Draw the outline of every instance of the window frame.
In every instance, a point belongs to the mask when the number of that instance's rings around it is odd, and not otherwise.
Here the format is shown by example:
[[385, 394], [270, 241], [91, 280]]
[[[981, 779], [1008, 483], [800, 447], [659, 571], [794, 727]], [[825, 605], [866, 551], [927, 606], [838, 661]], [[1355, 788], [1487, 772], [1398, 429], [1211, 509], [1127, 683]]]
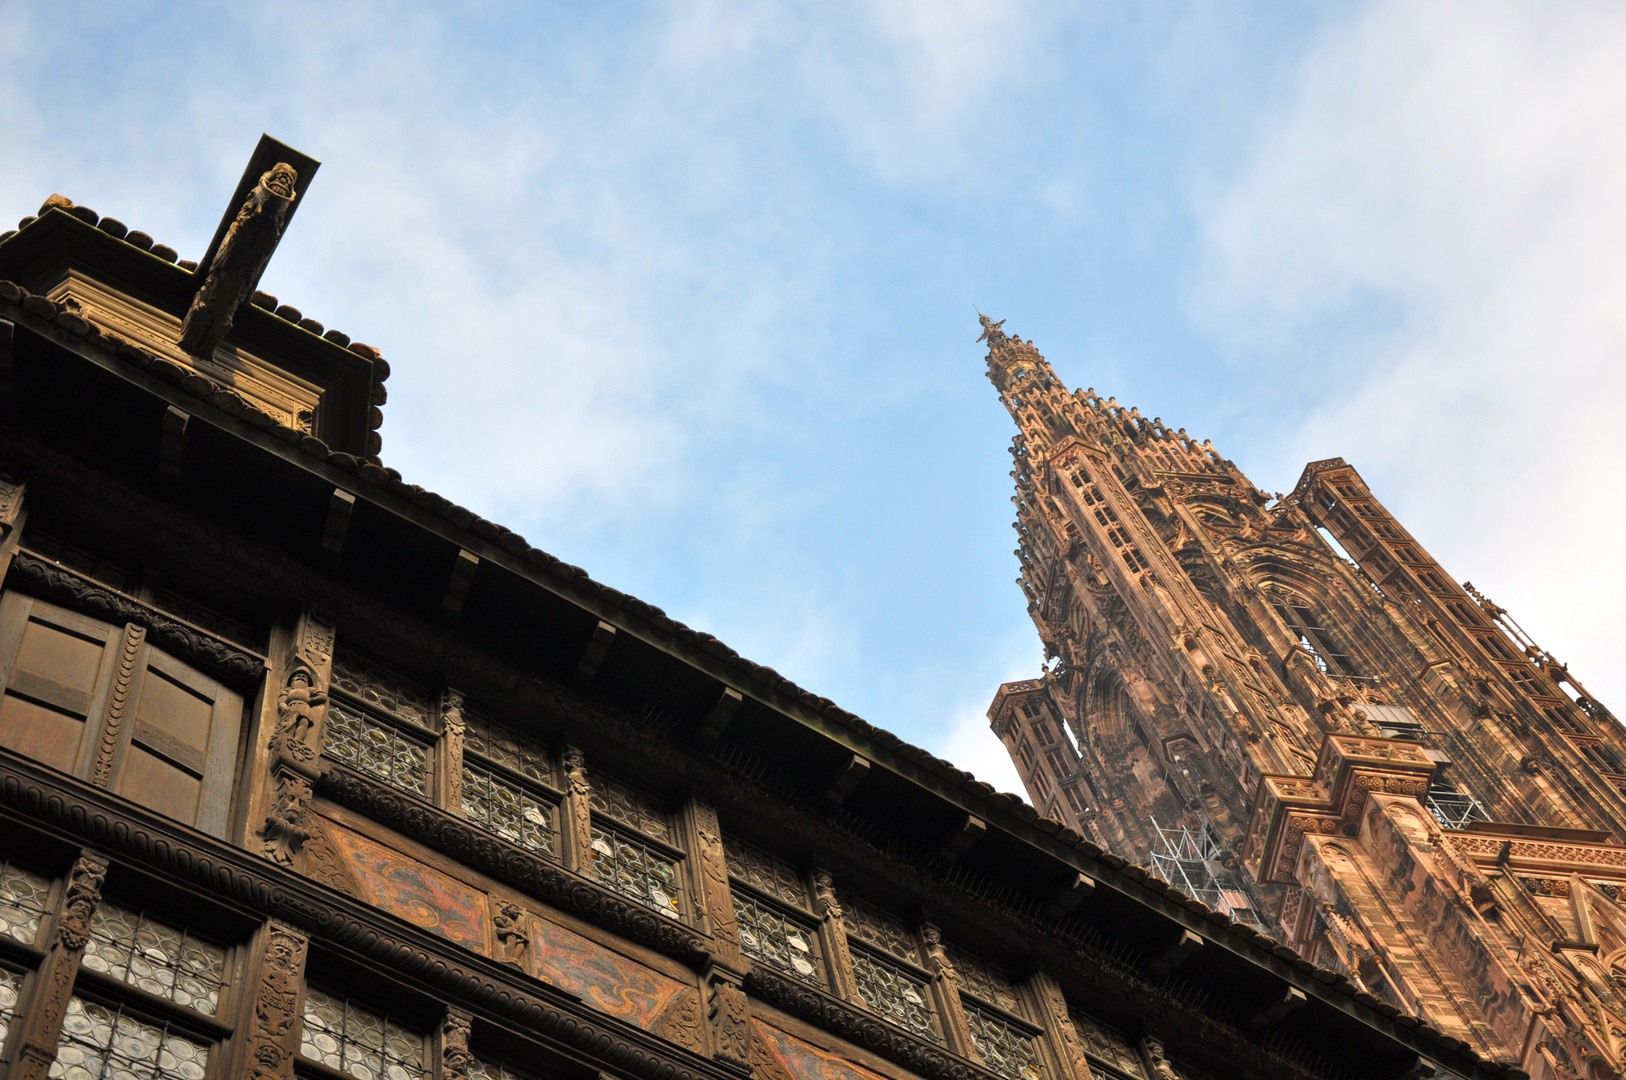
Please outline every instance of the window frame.
[[[428, 703], [428, 727], [366, 700], [359, 694], [340, 685], [338, 672], [334, 671], [329, 680], [329, 701], [323, 743], [323, 757], [399, 792], [438, 806], [445, 781], [445, 766], [440, 748], [444, 738], [444, 725], [433, 693], [404, 675], [399, 678], [409, 686], [423, 689]], [[335, 704], [360, 714], [362, 718], [412, 743], [421, 744], [424, 751], [424, 791], [413, 791], [356, 763], [333, 755], [332, 720]], [[364, 664], [380, 668], [392, 675], [396, 674], [392, 666], [375, 660], [365, 653], [348, 650], [335, 650], [333, 663], [334, 669], [351, 657]]]
[[[373, 1007], [373, 999], [348, 993], [336, 986], [306, 978], [301, 987], [298, 1021], [298, 1048], [292, 1056], [292, 1066], [296, 1077], [302, 1076], [318, 1080], [358, 1080], [355, 1074], [307, 1055], [305, 1051], [306, 1017], [308, 1013], [309, 994], [312, 990], [343, 1001], [347, 1009], [353, 1003], [387, 1024], [393, 1020], [399, 1027], [420, 1036], [423, 1045], [422, 1074], [417, 1080], [433, 1080], [438, 1073], [435, 1054], [437, 1049], [433, 1026], [421, 1031], [417, 1025], [400, 1023], [401, 1014], [393, 1014], [388, 1010]], [[377, 1075], [371, 1080], [387, 1080], [386, 1075]]]
[[[497, 840], [529, 853], [559, 863], [563, 863], [565, 792], [554, 784], [527, 776], [514, 767], [470, 746], [466, 727], [457, 761], [445, 761], [447, 771], [458, 769], [460, 798], [459, 805], [446, 808]], [[539, 851], [502, 836], [468, 813], [463, 801], [467, 797], [470, 766], [473, 771], [483, 771], [548, 805], [552, 811], [548, 828], [552, 850]], [[506, 728], [516, 737], [536, 744], [541, 750], [549, 777], [557, 778], [557, 765], [554, 754], [550, 748], [486, 713], [468, 708], [465, 724], [473, 720], [486, 727]]]

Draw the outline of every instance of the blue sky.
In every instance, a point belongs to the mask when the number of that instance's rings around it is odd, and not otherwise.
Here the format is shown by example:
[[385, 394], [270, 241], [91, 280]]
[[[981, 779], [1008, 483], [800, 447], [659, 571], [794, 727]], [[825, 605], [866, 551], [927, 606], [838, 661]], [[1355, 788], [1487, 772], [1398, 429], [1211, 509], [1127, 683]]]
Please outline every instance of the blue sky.
[[867, 717], [1007, 787], [1016, 781], [981, 716], [997, 683], [1037, 672], [1041, 654], [1014, 581], [1007, 419], [983, 374], [973, 304], [1035, 341], [1070, 385], [1094, 387], [1214, 442], [1267, 490], [1288, 490], [1307, 459], [1345, 455], [1456, 578], [1471, 578], [1616, 708], [1626, 708], [1619, 624], [1626, 574], [1618, 557], [1626, 338], [1626, 8], [1588, 3], [1043, 3], [319, 4], [0, 3], [0, 220], [23, 216], [56, 190], [198, 258], [261, 130], [325, 162], [263, 285], [307, 314], [381, 348], [394, 366], [384, 432], [387, 463]]

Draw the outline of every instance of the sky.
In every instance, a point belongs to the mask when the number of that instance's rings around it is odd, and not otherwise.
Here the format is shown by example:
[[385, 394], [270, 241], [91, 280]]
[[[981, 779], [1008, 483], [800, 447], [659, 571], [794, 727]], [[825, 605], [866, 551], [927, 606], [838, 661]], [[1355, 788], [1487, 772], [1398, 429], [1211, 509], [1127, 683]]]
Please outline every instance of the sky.
[[1580, 2], [1091, 2], [550, 3], [91, 3], [0, 0], [0, 222], [25, 216], [56, 191], [198, 259], [262, 130], [324, 161], [261, 287], [390, 358], [383, 458], [405, 475], [1003, 788], [1021, 789], [983, 714], [997, 684], [1039, 672], [1041, 651], [1016, 583], [1007, 418], [984, 374], [976, 309], [1036, 343], [1069, 386], [1092, 387], [1213, 442], [1266, 491], [1290, 491], [1305, 461], [1342, 455], [1457, 580], [1472, 580], [1616, 710], [1626, 709], [1621, 444], [1626, 433], [1626, 6]]

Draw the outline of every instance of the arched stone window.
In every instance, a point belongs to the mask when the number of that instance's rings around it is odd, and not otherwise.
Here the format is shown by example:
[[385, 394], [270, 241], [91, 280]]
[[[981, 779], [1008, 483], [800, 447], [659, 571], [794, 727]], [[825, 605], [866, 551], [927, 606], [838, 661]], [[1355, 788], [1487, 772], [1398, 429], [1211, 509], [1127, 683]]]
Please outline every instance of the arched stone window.
[[1364, 674], [1349, 654], [1342, 635], [1329, 627], [1330, 620], [1318, 612], [1306, 601], [1294, 596], [1282, 596], [1273, 601], [1273, 606], [1288, 630], [1313, 657], [1321, 671], [1331, 676], [1358, 677]]

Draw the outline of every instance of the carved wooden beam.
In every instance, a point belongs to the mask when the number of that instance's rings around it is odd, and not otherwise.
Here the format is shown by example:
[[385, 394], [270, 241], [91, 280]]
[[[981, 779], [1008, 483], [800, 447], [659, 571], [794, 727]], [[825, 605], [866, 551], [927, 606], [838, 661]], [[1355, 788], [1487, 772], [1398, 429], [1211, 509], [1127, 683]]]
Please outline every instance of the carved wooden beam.
[[1069, 881], [1053, 893], [1047, 905], [1051, 913], [1059, 918], [1067, 915], [1084, 899], [1092, 895], [1096, 887], [1095, 881], [1080, 871]]
[[1282, 1019], [1292, 1012], [1306, 1004], [1307, 998], [1303, 991], [1295, 987], [1287, 986], [1281, 994], [1270, 999], [1248, 1020], [1248, 1026], [1256, 1028], [1266, 1026]]
[[210, 357], [233, 324], [236, 314], [252, 295], [298, 204], [298, 184], [307, 187], [320, 163], [267, 136], [262, 136], [193, 280], [197, 289], [182, 328], [179, 344], [190, 355]]
[[73, 865], [57, 916], [55, 933], [39, 975], [36, 992], [24, 1020], [11, 1076], [19, 1080], [44, 1080], [56, 1056], [58, 1040], [82, 956], [89, 937], [90, 921], [100, 897], [109, 862], [107, 857], [84, 850]]
[[617, 633], [616, 628], [607, 622], [599, 621], [586, 646], [576, 667], [576, 674], [581, 681], [586, 682], [591, 681], [596, 675]]
[[329, 504], [329, 508], [321, 544], [322, 550], [331, 561], [336, 561], [342, 552], [356, 499], [355, 495], [340, 488], [335, 488]]
[[714, 746], [731, 721], [735, 712], [743, 701], [742, 694], [730, 688], [725, 688], [721, 695], [702, 722], [697, 735], [697, 741], [704, 748], [708, 749]]
[[962, 822], [953, 829], [945, 839], [941, 847], [941, 854], [950, 861], [956, 860], [987, 833], [986, 821], [975, 815], [968, 814]]
[[479, 557], [466, 550], [460, 550], [451, 572], [440, 610], [444, 619], [454, 620], [459, 616], [476, 571], [480, 563]]
[[1164, 974], [1181, 964], [1204, 945], [1204, 941], [1200, 936], [1189, 930], [1181, 930], [1177, 937], [1151, 962], [1151, 967], [1157, 974]]
[[854, 754], [825, 790], [825, 798], [828, 802], [838, 805], [845, 801], [869, 775], [871, 768], [871, 762], [863, 756]]

